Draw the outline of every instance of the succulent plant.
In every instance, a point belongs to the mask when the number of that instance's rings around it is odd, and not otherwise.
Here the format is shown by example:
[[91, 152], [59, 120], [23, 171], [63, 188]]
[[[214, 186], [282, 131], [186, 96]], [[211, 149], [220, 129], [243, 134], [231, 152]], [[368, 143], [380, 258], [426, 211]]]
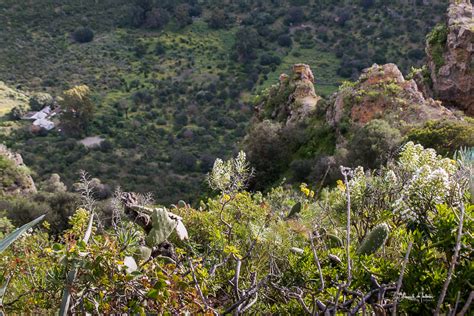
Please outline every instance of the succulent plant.
[[287, 219], [293, 218], [294, 217], [300, 212], [301, 212], [302, 205], [301, 202], [296, 202], [298, 203], [294, 204], [286, 218]]
[[337, 235], [331, 234], [326, 234], [327, 242], [327, 246], [330, 248], [336, 248], [344, 246], [342, 241]]
[[389, 234], [389, 226], [385, 223], [381, 223], [372, 229], [366, 236], [362, 242], [357, 250], [357, 254], [374, 254], [379, 248], [383, 246], [386, 241]]
[[153, 208], [151, 216], [152, 228], [146, 237], [145, 241], [147, 246], [152, 247], [156, 246], [167, 240], [171, 233], [176, 229], [178, 235], [181, 240], [188, 238], [187, 230], [182, 222], [180, 217], [168, 211], [164, 208]]
[[136, 255], [136, 259], [137, 259], [140, 261], [146, 261], [150, 258], [152, 251], [153, 250], [149, 247], [145, 246], [140, 246]]
[[187, 208], [187, 203], [183, 200], [179, 200], [177, 205], [179, 209], [180, 208]]

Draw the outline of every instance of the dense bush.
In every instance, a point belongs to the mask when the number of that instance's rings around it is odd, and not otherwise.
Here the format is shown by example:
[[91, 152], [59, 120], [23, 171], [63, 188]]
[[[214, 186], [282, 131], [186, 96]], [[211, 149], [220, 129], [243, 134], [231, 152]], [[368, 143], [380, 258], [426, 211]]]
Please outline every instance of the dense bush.
[[426, 147], [433, 148], [442, 155], [453, 155], [458, 150], [462, 148], [470, 148], [474, 147], [474, 131], [473, 120], [470, 118], [466, 118], [465, 121], [449, 120], [429, 121], [422, 127], [411, 130], [407, 135], [407, 139], [421, 144]]
[[72, 35], [74, 40], [79, 43], [85, 43], [90, 42], [92, 41], [94, 37], [94, 33], [91, 28], [87, 27], [80, 27], [74, 31]]
[[8, 115], [12, 120], [18, 120], [22, 118], [27, 112], [27, 108], [26, 107], [21, 105], [17, 105], [11, 109]]
[[30, 97], [29, 104], [32, 111], [38, 111], [42, 109], [47, 106], [53, 107], [52, 106], [54, 105], [54, 101], [53, 97], [49, 94], [47, 93], [43, 93], [39, 92], [34, 94]]
[[349, 155], [349, 159], [348, 163], [352, 166], [362, 165], [372, 169], [377, 168], [386, 163], [395, 154], [397, 149], [401, 142], [401, 135], [399, 130], [390, 126], [385, 120], [373, 120], [362, 128], [357, 128], [354, 134], [348, 145]]
[[302, 8], [300, 7], [291, 7], [289, 9], [285, 19], [286, 23], [291, 24], [295, 24], [303, 22], [305, 18], [305, 14]]
[[[52, 223], [46, 222], [18, 240], [2, 254], [0, 280], [9, 279], [3, 307], [6, 312], [31, 312], [56, 313], [61, 303], [61, 296], [71, 301], [65, 309], [71, 313], [89, 312], [118, 313], [179, 313], [185, 311], [192, 314], [244, 312], [266, 314], [301, 315], [309, 311], [349, 313], [382, 313], [423, 314], [467, 311], [469, 307], [470, 285], [473, 275], [471, 262], [474, 224], [474, 206], [470, 204], [469, 180], [473, 160], [465, 153], [453, 160], [437, 156], [436, 152], [408, 142], [402, 149], [397, 160], [374, 172], [365, 172], [362, 168], [342, 169], [342, 179], [333, 187], [316, 191], [303, 182], [297, 190], [277, 186], [266, 194], [245, 192], [245, 186], [252, 174], [243, 152], [228, 161], [217, 159], [208, 177], [208, 184], [218, 195], [201, 201], [199, 208], [193, 208], [181, 200], [170, 210], [152, 205], [151, 197], [117, 191], [109, 206], [110, 227], [104, 229], [91, 205], [96, 205], [87, 193], [83, 193], [85, 208], [79, 208], [69, 218], [67, 228], [53, 238]], [[12, 226], [2, 217], [0, 229], [10, 231]]]
[[229, 22], [229, 18], [227, 13], [223, 10], [222, 9], [218, 9], [213, 11], [212, 12], [208, 22], [209, 27], [216, 29], [225, 28]]
[[290, 36], [285, 34], [278, 36], [278, 40], [277, 40], [279, 45], [285, 47], [291, 47], [292, 45], [292, 40]]
[[448, 29], [445, 23], [441, 23], [436, 25], [434, 29], [426, 36], [427, 49], [431, 52], [431, 56], [434, 63], [438, 70], [444, 63], [443, 51], [444, 52], [448, 34]]

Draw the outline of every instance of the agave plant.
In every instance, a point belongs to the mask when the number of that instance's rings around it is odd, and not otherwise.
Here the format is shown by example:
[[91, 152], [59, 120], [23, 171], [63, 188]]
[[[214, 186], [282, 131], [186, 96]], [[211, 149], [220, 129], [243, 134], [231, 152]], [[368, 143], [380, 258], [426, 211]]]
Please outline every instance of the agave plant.
[[6, 249], [16, 240], [24, 233], [31, 228], [41, 221], [45, 216], [46, 215], [42, 215], [34, 220], [22, 226], [11, 233], [4, 238], [4, 239], [0, 240], [0, 253], [1, 253]]
[[[11, 233], [1, 240], [0, 241], [0, 254], [6, 249], [16, 240], [23, 234], [28, 230], [33, 227], [43, 219], [46, 215], [42, 215], [34, 220], [22, 226]], [[3, 304], [3, 298], [6, 292], [9, 283], [10, 277], [8, 277], [3, 284], [0, 285], [0, 308]], [[3, 314], [0, 310], [0, 315], [4, 315]]]

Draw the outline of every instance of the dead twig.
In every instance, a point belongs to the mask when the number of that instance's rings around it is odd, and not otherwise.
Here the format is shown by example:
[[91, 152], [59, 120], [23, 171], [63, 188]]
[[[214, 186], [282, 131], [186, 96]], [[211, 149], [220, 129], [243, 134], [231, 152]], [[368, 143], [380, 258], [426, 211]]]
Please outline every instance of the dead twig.
[[347, 205], [347, 212], [346, 217], [347, 215], [346, 232], [346, 245], [347, 267], [347, 282], [346, 287], [350, 285], [352, 277], [351, 269], [350, 246], [350, 237], [351, 215], [351, 205], [350, 188], [348, 178], [350, 174], [351, 176], [352, 170], [346, 167], [340, 166], [340, 170], [344, 178], [345, 189], [346, 193]]
[[469, 296], [465, 304], [458, 315], [460, 316], [464, 316], [468, 311], [474, 297], [474, 291], [471, 291]]
[[209, 305], [201, 289], [195, 273], [194, 267], [188, 255], [187, 258], [195, 285], [195, 287], [199, 294], [206, 308], [206, 310], [210, 309]]
[[319, 259], [315, 248], [313, 240], [313, 235], [311, 231], [309, 234], [310, 243], [314, 258], [315, 262], [317, 266], [321, 283], [321, 285], [319, 290], [321, 293], [324, 289], [325, 285], [321, 267]]
[[252, 288], [248, 291], [246, 295], [245, 295], [240, 299], [228, 308], [225, 310], [223, 314], [228, 314], [238, 307], [244, 302], [250, 298], [255, 294], [257, 293], [259, 289], [267, 283], [270, 278], [270, 275], [268, 275], [265, 277]]
[[394, 295], [394, 300], [392, 314], [394, 316], [396, 316], [396, 311], [398, 300], [398, 298], [402, 284], [405, 269], [408, 262], [409, 257], [413, 243], [411, 240], [408, 245], [407, 250], [401, 269], [399, 279], [398, 279], [396, 291]]
[[444, 299], [456, 265], [461, 245], [462, 234], [464, 218], [465, 209], [464, 204], [461, 200], [460, 206], [460, 210], [459, 223], [456, 241], [454, 251], [448, 271], [447, 276], [440, 295], [437, 304], [434, 315], [439, 315]]

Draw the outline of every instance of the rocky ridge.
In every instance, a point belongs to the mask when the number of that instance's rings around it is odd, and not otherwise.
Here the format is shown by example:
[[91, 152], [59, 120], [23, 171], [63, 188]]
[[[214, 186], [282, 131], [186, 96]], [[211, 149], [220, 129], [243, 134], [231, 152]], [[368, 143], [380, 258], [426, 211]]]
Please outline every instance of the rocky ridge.
[[440, 102], [424, 96], [413, 79], [406, 80], [403, 75], [395, 64], [375, 65], [364, 69], [358, 81], [342, 87], [339, 92], [334, 95], [332, 104], [328, 109], [326, 116], [327, 121], [332, 127], [337, 127], [347, 119], [352, 123], [364, 125], [374, 119], [384, 119], [399, 128], [403, 125], [417, 125], [427, 121], [445, 118], [455, 118], [450, 110], [442, 106]]
[[256, 106], [257, 112], [257, 116], [261, 119], [265, 118], [283, 121], [288, 125], [296, 124], [309, 115], [316, 109], [317, 104], [321, 97], [316, 94], [314, 86], [314, 77], [310, 66], [306, 64], [295, 64], [292, 68], [291, 75], [281, 74], [279, 79], [279, 83], [271, 87], [266, 98], [260, 101]]
[[28, 169], [23, 162], [21, 155], [13, 152], [4, 145], [0, 144], [0, 195], [4, 194], [8, 195], [27, 194], [36, 193], [37, 191], [35, 184], [31, 176]]
[[451, 0], [448, 10], [447, 17], [447, 25], [440, 25], [434, 29], [432, 33], [427, 37], [427, 42], [426, 51], [428, 59], [428, 66], [432, 83], [434, 96], [448, 106], [455, 106], [462, 110], [467, 114], [473, 116], [474, 114], [474, 67], [473, 63], [474, 41], [474, 28], [473, 7], [469, 0]]

